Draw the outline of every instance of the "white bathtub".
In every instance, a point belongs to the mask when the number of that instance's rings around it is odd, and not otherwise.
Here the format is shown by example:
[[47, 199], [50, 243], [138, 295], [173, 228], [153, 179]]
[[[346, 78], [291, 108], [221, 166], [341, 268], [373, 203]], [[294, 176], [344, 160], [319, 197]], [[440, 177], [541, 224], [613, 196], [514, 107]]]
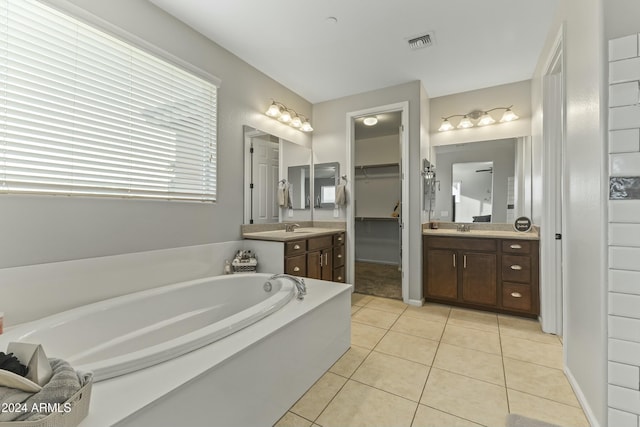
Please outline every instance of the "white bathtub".
[[93, 370], [95, 382], [129, 373], [170, 360], [228, 336], [258, 321], [283, 307], [294, 298], [296, 291], [291, 281], [280, 279], [272, 281], [274, 285], [269, 293], [262, 288], [269, 274], [240, 274], [200, 279], [166, 286], [119, 297], [77, 308], [14, 327], [0, 337], [0, 349], [5, 350], [8, 342], [19, 341], [42, 344], [48, 356], [62, 358], [68, 361], [78, 370]]

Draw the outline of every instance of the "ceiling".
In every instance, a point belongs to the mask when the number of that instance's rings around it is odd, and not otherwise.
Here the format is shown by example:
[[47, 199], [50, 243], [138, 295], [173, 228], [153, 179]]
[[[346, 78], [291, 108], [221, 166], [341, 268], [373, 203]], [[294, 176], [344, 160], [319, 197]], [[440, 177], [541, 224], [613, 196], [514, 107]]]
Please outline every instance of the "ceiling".
[[[269, 0], [149, 0], [312, 103], [316, 103], [416, 80], [421, 80], [430, 98], [530, 79], [560, 0], [539, 0], [529, 1], [495, 0], [474, 1], [470, 0]], [[416, 50], [409, 49], [408, 39], [433, 31], [435, 42], [432, 46]], [[338, 22], [329, 22], [328, 17], [335, 17]]]

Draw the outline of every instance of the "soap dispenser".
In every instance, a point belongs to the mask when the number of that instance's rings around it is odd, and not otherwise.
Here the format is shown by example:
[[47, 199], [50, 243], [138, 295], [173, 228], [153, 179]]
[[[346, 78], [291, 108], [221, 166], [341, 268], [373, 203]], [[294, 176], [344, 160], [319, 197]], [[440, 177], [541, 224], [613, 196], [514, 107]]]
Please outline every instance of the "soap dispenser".
[[225, 274], [232, 274], [232, 268], [229, 260], [225, 260], [224, 273]]

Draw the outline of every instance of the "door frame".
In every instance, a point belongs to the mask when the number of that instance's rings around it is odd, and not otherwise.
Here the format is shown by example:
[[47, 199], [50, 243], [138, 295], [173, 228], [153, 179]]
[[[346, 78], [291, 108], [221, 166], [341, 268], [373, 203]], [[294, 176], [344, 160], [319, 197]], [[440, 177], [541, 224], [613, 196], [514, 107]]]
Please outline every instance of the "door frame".
[[[566, 156], [566, 102], [565, 97], [566, 80], [564, 53], [564, 25], [562, 25], [556, 38], [550, 54], [546, 61], [542, 78], [543, 142], [542, 159], [542, 208], [540, 237], [541, 263], [541, 325], [544, 332], [564, 336], [566, 309], [564, 288], [563, 284], [567, 282], [566, 271], [562, 267], [562, 262], [566, 257], [566, 246], [565, 242], [568, 238], [566, 227], [562, 227], [566, 222], [566, 211], [565, 206], [566, 184], [564, 177]], [[549, 97], [555, 97], [557, 103], [554, 107], [560, 108], [556, 116], [560, 121], [557, 134], [549, 134], [545, 121], [550, 112], [545, 112], [546, 102]], [[546, 83], [548, 76], [559, 74], [559, 91], [549, 92]], [[557, 232], [562, 234], [559, 247], [555, 238]], [[559, 145], [554, 136], [561, 138]], [[559, 208], [562, 215], [556, 215]]]
[[[355, 187], [355, 163], [355, 132], [354, 119], [365, 116], [393, 112], [401, 112], [401, 129], [400, 134], [401, 160], [400, 164], [401, 196], [402, 201], [401, 208], [401, 247], [402, 253], [401, 262], [402, 274], [401, 278], [402, 288], [402, 296], [405, 303], [409, 303], [409, 219], [408, 215], [409, 189], [408, 175], [409, 161], [408, 155], [409, 151], [409, 101], [389, 104], [346, 113], [346, 139], [347, 143], [346, 158], [346, 172], [350, 175], [347, 184], [348, 194], [353, 195]], [[347, 283], [355, 283], [355, 208], [353, 203], [347, 203], [346, 210], [347, 240], [346, 244], [347, 256]]]

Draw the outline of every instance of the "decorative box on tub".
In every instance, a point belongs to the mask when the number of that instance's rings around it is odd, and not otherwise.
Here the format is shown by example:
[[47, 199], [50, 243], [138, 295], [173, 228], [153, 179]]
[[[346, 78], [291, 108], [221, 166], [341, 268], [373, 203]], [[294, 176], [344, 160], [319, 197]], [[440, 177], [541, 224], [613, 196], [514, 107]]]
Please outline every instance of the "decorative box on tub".
[[233, 273], [256, 273], [257, 269], [257, 260], [255, 256], [252, 251], [248, 250], [241, 250], [237, 252], [232, 264], [233, 269]]

